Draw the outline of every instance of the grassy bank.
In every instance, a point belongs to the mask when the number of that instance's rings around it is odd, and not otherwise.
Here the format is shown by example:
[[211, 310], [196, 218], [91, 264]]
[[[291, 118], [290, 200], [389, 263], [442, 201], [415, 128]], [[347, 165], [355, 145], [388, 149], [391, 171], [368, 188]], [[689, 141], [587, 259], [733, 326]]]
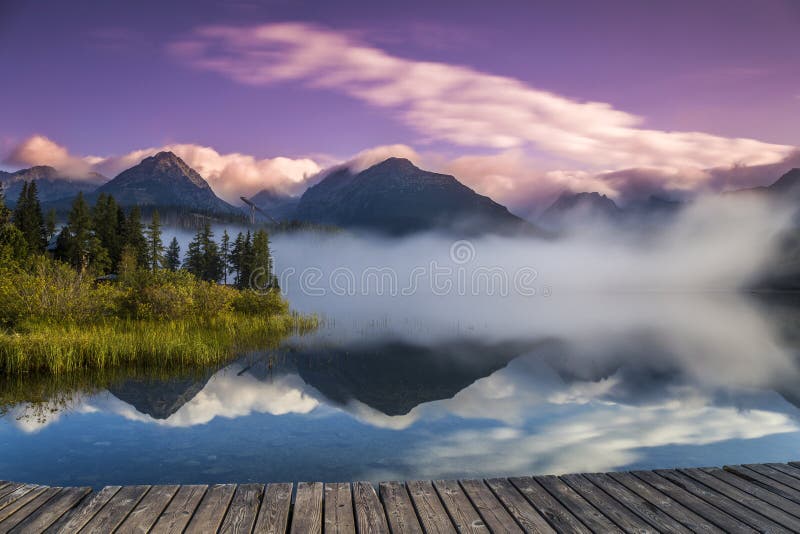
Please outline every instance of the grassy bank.
[[245, 351], [274, 348], [286, 337], [307, 332], [317, 327], [317, 317], [299, 315], [290, 311], [288, 304], [278, 292], [261, 293], [250, 290], [240, 290], [201, 280], [185, 272], [134, 270], [124, 273], [114, 282], [100, 282], [59, 262], [37, 257], [32, 263], [0, 267], [0, 375], [10, 376], [31, 373], [58, 374], [123, 367], [186, 369], [222, 363]]

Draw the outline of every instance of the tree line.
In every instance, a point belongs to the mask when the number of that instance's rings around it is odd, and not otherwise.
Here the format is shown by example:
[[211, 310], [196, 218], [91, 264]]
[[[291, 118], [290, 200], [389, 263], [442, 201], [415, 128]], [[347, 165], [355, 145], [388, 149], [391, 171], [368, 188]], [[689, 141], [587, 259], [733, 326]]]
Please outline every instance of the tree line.
[[44, 216], [38, 198], [38, 190], [35, 182], [25, 182], [14, 210], [6, 208], [3, 193], [0, 187], [0, 260], [22, 260], [32, 254], [52, 253], [55, 258], [68, 263], [80, 271], [88, 271], [96, 275], [102, 275], [140, 268], [152, 271], [165, 270], [175, 271], [183, 269], [204, 280], [232, 284], [241, 289], [248, 287], [253, 276], [258, 276], [260, 289], [277, 288], [277, 279], [274, 275], [269, 236], [264, 229], [239, 234], [232, 241], [226, 229], [217, 243], [209, 221], [199, 228], [182, 258], [179, 242], [174, 237], [168, 245], [163, 244], [162, 225], [158, 211], [153, 210], [149, 223], [143, 226], [141, 210], [136, 205], [126, 212], [111, 195], [100, 194], [91, 208], [81, 192], [73, 202], [65, 225], [58, 231], [55, 211]]

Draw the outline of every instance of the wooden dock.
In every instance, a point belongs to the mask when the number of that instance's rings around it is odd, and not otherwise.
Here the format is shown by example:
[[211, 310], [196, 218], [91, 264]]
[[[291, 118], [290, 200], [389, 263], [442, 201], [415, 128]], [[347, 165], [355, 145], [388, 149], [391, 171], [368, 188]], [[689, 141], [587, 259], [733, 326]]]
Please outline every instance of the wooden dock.
[[600, 532], [604, 533], [637, 532], [800, 532], [800, 462], [785, 464], [758, 464], [707, 468], [503, 478], [481, 480], [386, 482], [376, 486], [366, 482], [324, 484], [320, 483], [215, 485], [110, 486], [94, 493], [90, 488], [67, 488], [0, 482], [0, 532], [138, 533], [240, 533], [373, 533]]

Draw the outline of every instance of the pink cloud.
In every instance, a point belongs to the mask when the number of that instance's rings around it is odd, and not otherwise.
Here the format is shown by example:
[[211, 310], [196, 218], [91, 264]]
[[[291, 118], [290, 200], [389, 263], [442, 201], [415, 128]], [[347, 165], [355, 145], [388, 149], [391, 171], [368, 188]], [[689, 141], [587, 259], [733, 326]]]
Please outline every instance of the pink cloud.
[[245, 84], [266, 85], [284, 81], [300, 81], [312, 87], [340, 91], [371, 105], [396, 111], [398, 116], [429, 139], [443, 140], [457, 145], [498, 149], [536, 149], [596, 171], [635, 167], [706, 168], [741, 164], [756, 165], [774, 163], [788, 156], [793, 147], [743, 138], [727, 138], [705, 133], [663, 131], [644, 127], [645, 119], [601, 102], [582, 102], [538, 89], [513, 78], [497, 76], [461, 66], [399, 58], [373, 47], [361, 44], [343, 34], [304, 24], [283, 23], [248, 27], [214, 26], [199, 29], [189, 38], [171, 45], [172, 52], [196, 68], [217, 72]]

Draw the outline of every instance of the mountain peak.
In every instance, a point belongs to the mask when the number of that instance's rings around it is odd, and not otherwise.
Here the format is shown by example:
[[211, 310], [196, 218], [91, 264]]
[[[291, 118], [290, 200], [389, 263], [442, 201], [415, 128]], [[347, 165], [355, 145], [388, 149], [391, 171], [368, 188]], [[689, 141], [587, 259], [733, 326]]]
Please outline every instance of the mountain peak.
[[781, 192], [785, 192], [800, 187], [800, 168], [793, 168], [780, 177], [775, 183], [767, 188], [771, 190]]

